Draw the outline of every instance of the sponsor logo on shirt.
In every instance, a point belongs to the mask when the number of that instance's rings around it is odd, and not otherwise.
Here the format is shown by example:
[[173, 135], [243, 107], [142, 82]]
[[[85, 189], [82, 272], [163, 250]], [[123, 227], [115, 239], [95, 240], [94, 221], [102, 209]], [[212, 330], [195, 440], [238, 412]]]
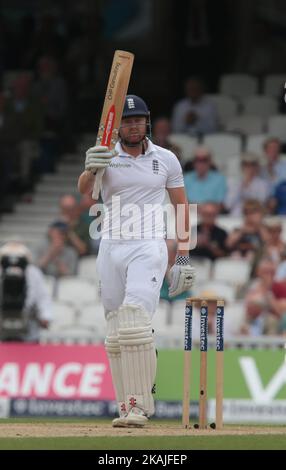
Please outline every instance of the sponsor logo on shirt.
[[120, 168], [131, 167], [131, 164], [129, 163], [110, 163], [110, 165], [108, 166], [115, 168]]

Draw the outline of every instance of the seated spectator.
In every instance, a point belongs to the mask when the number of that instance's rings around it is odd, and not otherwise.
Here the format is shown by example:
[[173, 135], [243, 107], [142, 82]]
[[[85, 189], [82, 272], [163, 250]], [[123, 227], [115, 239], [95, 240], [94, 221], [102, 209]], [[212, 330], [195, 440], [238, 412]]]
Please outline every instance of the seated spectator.
[[281, 160], [281, 150], [282, 144], [279, 138], [271, 137], [265, 141], [263, 146], [265, 159], [265, 162], [260, 171], [260, 176], [268, 183], [272, 190], [273, 190], [281, 180], [286, 180], [286, 161]]
[[276, 266], [280, 263], [284, 254], [286, 250], [286, 246], [282, 238], [282, 228], [283, 228], [281, 219], [277, 217], [270, 217], [265, 220], [265, 226], [267, 231], [264, 248], [263, 249], [263, 257], [267, 257], [267, 258], [271, 259]]
[[227, 236], [227, 232], [223, 229], [216, 225], [216, 218], [219, 212], [219, 208], [217, 204], [211, 203], [205, 203], [200, 206], [199, 210], [200, 222], [197, 227], [197, 244], [195, 248], [190, 251], [190, 256], [209, 258], [211, 260], [221, 257], [226, 256], [227, 252], [225, 244]]
[[204, 86], [201, 80], [197, 78], [187, 78], [185, 85], [185, 93], [186, 97], [175, 103], [172, 115], [172, 131], [175, 133], [187, 133], [191, 135], [198, 136], [215, 132], [218, 128], [218, 121], [216, 108], [212, 101], [204, 94]]
[[271, 197], [268, 202], [268, 206], [269, 210], [272, 214], [281, 215], [286, 215], [286, 179], [281, 181], [280, 181], [274, 189]]
[[[10, 341], [39, 342], [41, 329], [48, 329], [52, 318], [52, 308], [51, 299], [47, 290], [44, 277], [39, 268], [33, 264], [32, 255], [28, 248], [22, 243], [18, 241], [11, 241], [2, 246], [0, 250], [1, 316], [0, 336], [1, 340]], [[9, 323], [2, 320], [9, 319]], [[13, 330], [11, 327], [14, 321]], [[13, 313], [11, 318], [11, 310]]]
[[262, 205], [258, 200], [245, 200], [243, 206], [243, 213], [244, 219], [241, 227], [236, 229], [229, 234], [226, 241], [226, 246], [233, 257], [242, 258], [244, 257], [252, 261], [253, 261], [258, 252], [260, 253], [267, 238], [267, 231], [263, 223], [264, 210]]
[[75, 197], [71, 195], [64, 195], [60, 200], [60, 208], [61, 214], [60, 218], [68, 225], [67, 240], [68, 244], [75, 249], [79, 256], [82, 256], [88, 254], [90, 250], [90, 246], [89, 225], [84, 218], [80, 218], [80, 206], [77, 201]]
[[262, 259], [259, 263], [256, 270], [256, 276], [250, 285], [246, 293], [245, 302], [246, 300], [246, 321], [242, 328], [242, 333], [257, 336], [265, 334], [278, 334], [281, 330], [281, 325], [284, 321], [286, 310], [286, 298], [278, 298], [273, 291], [274, 278], [275, 272], [275, 264], [271, 261], [267, 259]]
[[205, 147], [201, 146], [196, 149], [194, 153], [194, 158], [193, 162], [194, 170], [186, 173], [184, 177], [186, 193], [189, 203], [197, 203], [212, 202], [220, 204], [221, 209], [222, 208], [227, 189], [226, 180], [225, 176], [218, 171], [214, 170], [212, 164], [211, 152]]
[[181, 160], [181, 149], [177, 146], [170, 142], [169, 137], [171, 133], [171, 124], [169, 119], [165, 117], [161, 117], [156, 119], [152, 127], [152, 140], [154, 144], [162, 147], [167, 149], [171, 151], [176, 155], [179, 160]]
[[48, 231], [48, 239], [40, 248], [38, 254], [38, 265], [45, 274], [51, 275], [57, 277], [61, 277], [67, 275], [76, 275], [78, 256], [76, 250], [68, 245], [68, 231], [69, 229], [67, 224], [61, 221], [57, 221], [52, 223]]
[[262, 204], [266, 202], [270, 195], [270, 187], [259, 175], [259, 165], [258, 156], [252, 153], [246, 153], [241, 156], [242, 177], [241, 181], [237, 181], [230, 180], [228, 186], [228, 190], [225, 204], [227, 208], [232, 216], [240, 216], [242, 212], [242, 206], [244, 201], [248, 199], [255, 199], [261, 202]]
[[170, 277], [170, 270], [173, 265], [174, 265], [177, 252], [177, 244], [175, 240], [168, 239], [166, 241], [168, 252], [168, 264], [166, 272], [161, 289], [160, 294], [160, 299], [166, 300], [170, 302], [173, 302], [177, 300], [181, 300], [185, 299], [192, 294], [190, 293], [192, 292], [188, 291], [184, 292], [174, 297], [169, 297]]

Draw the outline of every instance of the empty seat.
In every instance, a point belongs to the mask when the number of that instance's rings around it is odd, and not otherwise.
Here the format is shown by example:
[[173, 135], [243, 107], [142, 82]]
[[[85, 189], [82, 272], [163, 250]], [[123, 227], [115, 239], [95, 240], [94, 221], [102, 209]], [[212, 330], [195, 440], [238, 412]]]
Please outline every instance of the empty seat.
[[286, 116], [284, 115], [278, 115], [280, 114], [269, 117], [268, 122], [268, 133], [274, 136], [280, 138], [284, 143], [286, 140]]
[[57, 301], [54, 301], [52, 305], [53, 319], [50, 326], [49, 331], [53, 331], [53, 332], [64, 329], [68, 326], [75, 325], [76, 320], [75, 311], [73, 307]]
[[191, 159], [193, 155], [193, 153], [195, 149], [198, 145], [198, 140], [196, 137], [192, 137], [185, 134], [175, 133], [174, 134], [170, 134], [169, 139], [170, 142], [177, 146], [181, 149], [181, 156], [183, 161], [185, 161]]
[[152, 327], [155, 331], [155, 335], [164, 333], [166, 329], [166, 327], [170, 322], [171, 303], [165, 300], [161, 299], [155, 313], [152, 318]]
[[260, 134], [252, 135], [247, 136], [245, 148], [246, 152], [251, 152], [256, 153], [256, 154], [261, 156], [264, 154], [263, 145], [266, 140], [269, 136], [269, 134], [263, 133]]
[[64, 302], [73, 306], [79, 311], [82, 309], [85, 304], [92, 302], [96, 302], [98, 299], [97, 289], [95, 284], [87, 280], [81, 279], [75, 276], [68, 276], [62, 278], [58, 280], [57, 299], [59, 301]]
[[203, 281], [201, 282], [207, 281], [210, 279], [212, 263], [210, 259], [206, 258], [198, 257], [192, 257], [192, 252], [190, 252], [191, 256], [191, 262], [194, 267], [195, 267], [196, 273], [196, 281], [199, 282]]
[[269, 96], [253, 95], [246, 98], [243, 102], [243, 113], [247, 115], [257, 115], [261, 117], [268, 117], [277, 113], [278, 111], [278, 101], [273, 98]]
[[79, 261], [78, 266], [78, 276], [83, 279], [88, 279], [93, 281], [97, 281], [98, 279], [96, 268], [96, 262], [97, 256], [93, 255], [89, 255], [91, 256], [82, 257]]
[[210, 150], [213, 156], [214, 162], [222, 169], [226, 163], [231, 157], [236, 156], [240, 154], [242, 148], [241, 137], [236, 135], [231, 135], [227, 133], [216, 133], [204, 137], [203, 142]]
[[228, 122], [230, 118], [234, 117], [238, 112], [238, 104], [236, 100], [229, 96], [227, 96], [219, 94], [210, 94], [208, 96], [215, 105], [216, 106], [219, 123], [222, 128], [224, 128]]
[[224, 300], [228, 302], [234, 302], [236, 294], [236, 289], [231, 285], [225, 282], [212, 280], [207, 282], [201, 283], [197, 283], [195, 282], [192, 288], [194, 297], [206, 297], [208, 296], [213, 297], [217, 297]]
[[246, 74], [226, 74], [221, 77], [219, 85], [219, 90], [221, 94], [233, 97], [238, 99], [242, 99], [248, 96], [256, 94], [258, 90], [258, 81], [256, 77]]
[[250, 274], [251, 269], [251, 265], [245, 260], [236, 259], [228, 258], [220, 258], [214, 261], [213, 272], [213, 280], [220, 281], [224, 281], [232, 284], [235, 286], [241, 286], [248, 282]]
[[286, 80], [286, 74], [269, 74], [264, 78], [263, 85], [263, 94], [276, 98], [280, 98], [284, 88]]
[[220, 227], [227, 231], [228, 233], [237, 228], [241, 226], [242, 222], [242, 218], [240, 217], [234, 217], [227, 215], [220, 215], [216, 220], [216, 224]]
[[265, 123], [264, 119], [258, 116], [253, 115], [249, 115], [243, 114], [243, 115], [232, 117], [228, 122], [226, 129], [231, 132], [237, 132], [243, 134], [243, 135], [258, 134], [263, 132], [265, 127]]
[[104, 308], [102, 304], [98, 303], [99, 304], [91, 303], [84, 306], [80, 311], [79, 315], [77, 319], [78, 325], [88, 328], [97, 333], [100, 337], [104, 338], [106, 335], [106, 321], [104, 313]]
[[57, 281], [55, 277], [50, 275], [44, 275], [44, 279], [46, 287], [50, 296], [53, 298], [55, 294], [56, 290], [56, 283]]

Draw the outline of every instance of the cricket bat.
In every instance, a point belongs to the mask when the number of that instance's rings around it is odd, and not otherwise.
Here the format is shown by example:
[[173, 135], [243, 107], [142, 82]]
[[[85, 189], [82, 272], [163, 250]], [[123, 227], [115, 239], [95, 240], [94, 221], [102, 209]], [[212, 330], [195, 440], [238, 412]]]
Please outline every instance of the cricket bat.
[[[97, 136], [96, 145], [107, 146], [109, 149], [113, 149], [117, 141], [120, 124], [132, 69], [134, 58], [134, 54], [120, 50], [115, 50], [109, 78], [102, 112]], [[104, 173], [104, 169], [98, 169], [95, 176], [95, 181], [92, 195], [93, 199], [97, 200], [101, 189], [102, 179]]]

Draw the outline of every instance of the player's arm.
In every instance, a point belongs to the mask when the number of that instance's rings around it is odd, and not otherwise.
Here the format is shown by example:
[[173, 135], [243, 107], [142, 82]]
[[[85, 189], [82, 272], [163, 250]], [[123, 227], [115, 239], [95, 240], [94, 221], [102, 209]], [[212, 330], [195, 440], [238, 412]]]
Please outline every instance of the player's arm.
[[180, 187], [176, 188], [168, 188], [169, 197], [175, 209], [176, 219], [176, 231], [178, 244], [178, 248], [175, 263], [170, 270], [170, 275], [171, 281], [169, 289], [169, 296], [174, 297], [185, 291], [189, 290], [193, 284], [195, 277], [195, 269], [191, 264], [189, 256], [190, 238], [189, 205], [185, 193], [184, 187]]
[[178, 250], [177, 251], [178, 255], [189, 256], [190, 238], [190, 229], [189, 206], [188, 201], [186, 196], [184, 187], [179, 187], [177, 188], [168, 188], [168, 191], [171, 203], [172, 203], [175, 209], [176, 221], [176, 230], [178, 246]]
[[92, 192], [94, 185], [95, 179], [95, 175], [93, 174], [89, 171], [83, 171], [79, 177], [78, 184], [78, 189], [81, 194], [89, 194]]

